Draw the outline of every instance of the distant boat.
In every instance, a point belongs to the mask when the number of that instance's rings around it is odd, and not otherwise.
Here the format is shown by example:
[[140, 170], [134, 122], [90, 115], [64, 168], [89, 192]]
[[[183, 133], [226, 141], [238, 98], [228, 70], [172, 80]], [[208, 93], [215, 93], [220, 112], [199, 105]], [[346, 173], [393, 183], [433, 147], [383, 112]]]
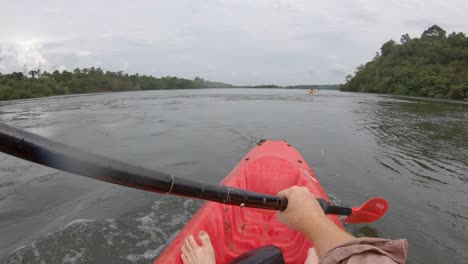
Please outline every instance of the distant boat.
[[318, 92], [320, 90], [318, 89], [310, 89], [306, 92], [311, 95], [312, 95]]

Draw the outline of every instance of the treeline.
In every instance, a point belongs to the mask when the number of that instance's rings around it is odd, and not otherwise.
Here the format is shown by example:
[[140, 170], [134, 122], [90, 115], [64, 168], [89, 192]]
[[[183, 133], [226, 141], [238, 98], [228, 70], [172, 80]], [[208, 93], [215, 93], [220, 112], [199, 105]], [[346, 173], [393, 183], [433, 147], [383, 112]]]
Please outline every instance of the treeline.
[[462, 33], [452, 33], [447, 36], [446, 31], [435, 25], [423, 32], [420, 38], [411, 38], [408, 34], [402, 35], [399, 44], [392, 40], [385, 42], [372, 61], [358, 67], [354, 76], [350, 75], [346, 76], [346, 83], [341, 86], [342, 91], [381, 93], [442, 98], [463, 99], [468, 97], [468, 38]]
[[28, 76], [20, 72], [14, 72], [10, 74], [0, 74], [0, 100], [7, 100], [29, 98], [57, 95], [122, 91], [145, 90], [178, 89], [211, 88], [229, 88], [234, 86], [224, 83], [207, 81], [201, 78], [197, 77], [193, 80], [185, 79], [174, 77], [167, 77], [157, 78], [150, 76], [136, 74], [130, 75], [121, 71], [117, 72], [107, 71], [104, 72], [101, 68], [90, 68], [76, 69], [72, 71], [55, 71], [51, 73], [44, 71], [30, 71]]

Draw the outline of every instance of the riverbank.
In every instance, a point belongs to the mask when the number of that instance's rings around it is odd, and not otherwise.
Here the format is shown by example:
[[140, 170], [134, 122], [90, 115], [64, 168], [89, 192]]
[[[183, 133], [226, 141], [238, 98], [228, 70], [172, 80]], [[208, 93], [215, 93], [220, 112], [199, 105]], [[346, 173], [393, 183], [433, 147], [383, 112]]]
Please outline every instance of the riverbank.
[[358, 66], [354, 76], [347, 74], [345, 83], [341, 87], [341, 91], [361, 92], [415, 96], [427, 97], [440, 99], [447, 98], [461, 100], [468, 100], [468, 63], [468, 38], [463, 32], [453, 32], [447, 35], [445, 30], [434, 24], [422, 33], [421, 38], [411, 37], [407, 34], [402, 35], [399, 43], [393, 40], [385, 42], [372, 60]]

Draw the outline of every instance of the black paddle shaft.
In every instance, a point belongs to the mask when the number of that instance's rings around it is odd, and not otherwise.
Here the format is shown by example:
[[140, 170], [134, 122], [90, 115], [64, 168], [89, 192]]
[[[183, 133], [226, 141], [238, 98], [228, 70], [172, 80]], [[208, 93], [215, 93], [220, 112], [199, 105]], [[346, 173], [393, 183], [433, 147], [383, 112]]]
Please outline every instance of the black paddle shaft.
[[86, 177], [129, 187], [159, 193], [175, 195], [211, 201], [226, 204], [272, 210], [285, 210], [287, 206], [287, 199], [276, 196], [253, 192], [226, 186], [216, 185], [176, 177], [166, 173], [151, 170], [118, 161], [94, 154], [57, 142], [5, 124], [0, 121], [0, 151], [20, 158], [46, 166]]
[[332, 205], [328, 203], [324, 200], [320, 198], [317, 199], [317, 200], [321, 206], [325, 214], [344, 215], [347, 216], [352, 214], [352, 210], [351, 208], [333, 205]]

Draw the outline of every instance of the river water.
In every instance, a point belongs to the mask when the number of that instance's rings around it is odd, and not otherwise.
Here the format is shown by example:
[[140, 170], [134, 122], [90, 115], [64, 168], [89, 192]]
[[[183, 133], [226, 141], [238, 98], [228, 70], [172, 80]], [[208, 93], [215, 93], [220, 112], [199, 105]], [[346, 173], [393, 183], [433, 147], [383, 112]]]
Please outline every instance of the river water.
[[[468, 263], [468, 104], [331, 91], [322, 91], [310, 97], [302, 90], [259, 89], [208, 89], [192, 90], [129, 92], [45, 98], [0, 103], [0, 117], [1, 121], [80, 148], [145, 167], [164, 171], [182, 177], [215, 183], [221, 180], [259, 139], [286, 139], [299, 150], [335, 202], [354, 207], [372, 196], [383, 196], [389, 201], [389, 211], [381, 221], [367, 225], [347, 225], [347, 229], [355, 235], [391, 238], [407, 238], [409, 242], [409, 263]], [[0, 263], [150, 263], [197, 209], [201, 202], [187, 199], [154, 194], [100, 182], [47, 168], [0, 153]]]

